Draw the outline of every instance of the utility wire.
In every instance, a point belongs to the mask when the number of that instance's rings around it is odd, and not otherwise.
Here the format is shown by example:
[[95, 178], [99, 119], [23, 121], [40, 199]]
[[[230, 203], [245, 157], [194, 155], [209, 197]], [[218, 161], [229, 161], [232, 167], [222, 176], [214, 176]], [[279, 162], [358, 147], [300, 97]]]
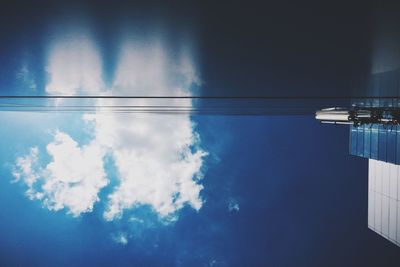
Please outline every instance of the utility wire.
[[[344, 97], [284, 97], [262, 96], [115, 96], [93, 95], [89, 96], [63, 95], [56, 96], [52, 95], [20, 96], [16, 95], [2, 95], [0, 98], [0, 111], [25, 112], [56, 113], [71, 113], [75, 112], [88, 113], [143, 113], [166, 114], [220, 115], [272, 115], [283, 114], [300, 115], [313, 113], [319, 104], [339, 106], [342, 104], [347, 106], [351, 104], [352, 100], [362, 100], [368, 102], [390, 99], [394, 101], [397, 97], [354, 97], [350, 98]], [[103, 103], [95, 104], [87, 104], [80, 102], [76, 104], [69, 104], [73, 101], [83, 101], [86, 99], [90, 100], [97, 99], [104, 99]], [[178, 100], [186, 100], [189, 99], [200, 100], [191, 105], [185, 101], [180, 106]], [[139, 104], [134, 102], [140, 100], [145, 100], [150, 104]], [[57, 100], [66, 99], [59, 103], [47, 101], [50, 99]], [[30, 103], [18, 102], [24, 100], [32, 102]], [[133, 104], [126, 103], [129, 100], [133, 101]], [[107, 99], [113, 102], [107, 104]], [[123, 101], [120, 105], [114, 104]], [[173, 101], [169, 106], [168, 101]], [[157, 104], [151, 102], [155, 100]]]

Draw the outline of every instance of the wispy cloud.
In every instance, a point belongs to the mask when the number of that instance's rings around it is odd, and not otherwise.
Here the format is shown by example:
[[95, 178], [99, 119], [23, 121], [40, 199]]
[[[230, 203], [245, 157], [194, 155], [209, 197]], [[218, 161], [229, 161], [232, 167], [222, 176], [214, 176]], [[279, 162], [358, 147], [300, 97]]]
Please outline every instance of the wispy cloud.
[[19, 83], [21, 83], [25, 89], [28, 88], [29, 90], [33, 90], [33, 91], [37, 89], [37, 86], [35, 78], [29, 67], [29, 65], [25, 62], [24, 62], [19, 69], [16, 74], [16, 77]]

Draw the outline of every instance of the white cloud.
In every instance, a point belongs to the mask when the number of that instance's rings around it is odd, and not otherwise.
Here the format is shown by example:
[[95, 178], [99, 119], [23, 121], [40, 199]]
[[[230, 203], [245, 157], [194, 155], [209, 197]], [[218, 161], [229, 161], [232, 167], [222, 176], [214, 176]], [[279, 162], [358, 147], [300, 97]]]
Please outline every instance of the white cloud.
[[240, 208], [239, 204], [235, 199], [231, 198], [228, 203], [228, 211], [231, 212], [235, 211], [238, 212]]
[[122, 245], [127, 245], [129, 240], [128, 239], [128, 235], [125, 233], [123, 232], [119, 232], [121, 233], [114, 234], [111, 236], [114, 241], [115, 242]]
[[190, 146], [195, 145], [198, 141], [193, 131], [191, 122], [187, 115], [177, 116], [154, 116], [146, 114], [123, 114], [115, 115], [105, 114], [86, 115], [84, 119], [95, 121], [97, 142], [109, 147], [119, 174], [120, 184], [115, 191], [109, 197], [109, 206], [104, 215], [107, 220], [111, 220], [121, 215], [124, 209], [128, 209], [138, 205], [148, 204], [162, 216], [166, 216], [178, 210], [186, 203], [198, 210], [202, 204], [199, 194], [202, 186], [196, 182], [196, 177], [202, 164], [202, 157], [206, 154], [200, 150], [192, 153]]
[[102, 78], [102, 63], [100, 55], [97, 48], [90, 38], [88, 33], [82, 32], [83, 33], [70, 34], [66, 33], [65, 36], [58, 38], [51, 44], [46, 69], [49, 76], [49, 81], [45, 89], [47, 93], [52, 94], [72, 95], [84, 92], [90, 94], [94, 94], [105, 89]]
[[44, 205], [51, 210], [58, 210], [66, 208], [73, 216], [78, 216], [82, 213], [91, 211], [95, 202], [98, 201], [98, 192], [109, 183], [103, 168], [103, 162], [104, 150], [97, 144], [93, 142], [81, 148], [78, 145], [69, 135], [58, 131], [54, 136], [54, 140], [47, 145], [47, 153], [52, 157], [52, 161], [44, 168], [41, 168], [38, 158], [39, 153], [37, 148], [32, 148], [29, 154], [23, 157], [17, 158], [14, 176], [18, 179], [22, 178], [28, 187], [27, 194], [31, 199], [37, 199], [42, 200]]
[[[188, 114], [176, 115], [97, 113], [83, 115], [84, 122], [91, 122], [94, 128], [94, 137], [88, 145], [79, 147], [77, 142], [65, 133], [57, 132], [54, 141], [47, 145], [47, 152], [54, 159], [44, 168], [31, 169], [32, 162], [37, 164], [37, 152], [17, 159], [16, 170], [13, 175], [17, 178], [22, 177], [32, 192], [42, 194], [41, 199], [48, 208], [54, 210], [66, 208], [75, 216], [93, 210], [93, 205], [98, 199], [98, 193], [108, 182], [104, 169], [103, 157], [107, 153], [113, 158], [117, 172], [118, 185], [107, 198], [104, 214], [105, 220], [113, 220], [122, 216], [124, 211], [143, 205], [149, 205], [161, 218], [172, 221], [177, 220], [176, 212], [186, 204], [199, 211], [203, 203], [200, 193], [203, 187], [200, 183], [203, 157], [207, 154], [198, 147], [200, 141]], [[127, 41], [122, 47], [115, 74], [114, 83], [107, 93], [117, 95], [189, 95], [192, 83], [199, 81], [189, 55], [171, 56], [159, 42], [142, 44], [135, 41]], [[50, 75], [50, 81], [46, 88], [47, 93], [67, 95], [82, 93], [87, 94], [103, 88], [101, 73], [101, 60], [90, 38], [79, 36], [74, 38], [55, 42], [50, 52], [47, 69]], [[169, 100], [168, 105], [181, 104], [192, 107], [190, 98], [183, 100]], [[34, 184], [40, 175], [42, 182], [40, 189], [36, 190], [29, 184], [32, 179]], [[119, 100], [109, 100], [98, 100], [97, 104], [124, 104]], [[147, 98], [134, 102], [142, 105], [157, 104], [157, 100], [149, 103]]]
[[[109, 147], [119, 174], [120, 184], [109, 197], [108, 207], [104, 214], [105, 220], [110, 220], [120, 217], [125, 209], [129, 209], [139, 205], [149, 205], [163, 218], [182, 208], [184, 204], [188, 204], [197, 210], [203, 205], [199, 194], [203, 187], [196, 180], [201, 177], [200, 170], [205, 153], [199, 149], [190, 149], [198, 144], [199, 140], [193, 129], [193, 125], [188, 115], [112, 114], [85, 115], [85, 120], [91, 121], [95, 123], [97, 142]], [[192, 79], [181, 79], [179, 83], [168, 77], [184, 76], [168, 57], [167, 53], [158, 46], [137, 47], [134, 43], [128, 43], [123, 46], [112, 93], [118, 95], [181, 95], [189, 93], [189, 87]], [[140, 104], [146, 105], [148, 100], [141, 100]], [[184, 104], [191, 105], [190, 100], [186, 100]], [[168, 103], [174, 105], [174, 99]], [[168, 69], [167, 63], [171, 65]]]

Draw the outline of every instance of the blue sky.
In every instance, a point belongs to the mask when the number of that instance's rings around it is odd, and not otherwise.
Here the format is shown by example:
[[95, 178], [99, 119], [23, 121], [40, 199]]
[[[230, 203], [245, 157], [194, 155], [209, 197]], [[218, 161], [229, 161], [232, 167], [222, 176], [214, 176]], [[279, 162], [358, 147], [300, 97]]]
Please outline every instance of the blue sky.
[[[398, 249], [366, 228], [367, 209], [367, 164], [364, 159], [348, 156], [347, 129], [321, 127], [310, 117], [215, 117], [195, 117], [204, 148], [215, 153], [207, 158], [202, 195], [206, 202], [198, 212], [186, 206], [179, 213], [179, 220], [170, 225], [161, 225], [154, 214], [145, 209], [132, 212], [146, 221], [145, 226], [141, 223], [122, 220], [107, 223], [102, 216], [102, 208], [98, 204], [92, 212], [75, 218], [62, 211], [52, 212], [42, 207], [39, 202], [31, 201], [24, 196], [24, 187], [10, 182], [13, 178], [8, 167], [2, 167], [1, 194], [1, 209], [5, 215], [1, 222], [1, 260], [4, 265], [74, 266], [78, 265], [123, 266], [211, 266], [275, 265], [282, 266], [296, 264], [303, 266], [325, 264], [328, 258], [333, 267], [350, 260], [354, 264], [372, 265], [384, 262], [388, 266], [395, 263]], [[3, 144], [17, 144], [28, 147], [27, 141], [35, 132], [24, 136], [22, 129], [30, 125], [2, 116], [2, 121], [11, 127], [2, 128], [2, 161], [11, 164], [18, 146], [7, 146]], [[125, 246], [113, 240], [121, 233], [133, 235]], [[229, 204], [234, 199], [240, 210], [229, 210]], [[328, 142], [332, 137], [341, 142]]]
[[[396, 266], [400, 260], [397, 248], [367, 228], [367, 161], [349, 155], [347, 127], [320, 126], [312, 116], [198, 116], [186, 114], [173, 116], [140, 114], [102, 114], [97, 110], [89, 115], [81, 113], [40, 113], [0, 112], [0, 212], [0, 266], [312, 266], [375, 265]], [[188, 24], [177, 28], [174, 21], [168, 27], [156, 20], [123, 18], [116, 23], [112, 15], [97, 25], [101, 17], [85, 17], [79, 12], [70, 17], [65, 10], [60, 17], [48, 12], [44, 20], [34, 23], [29, 32], [22, 22], [13, 28], [25, 30], [7, 35], [1, 53], [0, 91], [5, 95], [200, 95], [205, 87], [212, 91], [212, 85], [221, 85], [213, 91], [230, 94], [247, 93], [230, 87], [236, 80], [262, 87], [268, 87], [263, 81], [250, 78], [249, 67], [233, 64], [230, 57], [219, 70], [204, 63], [203, 52]], [[91, 100], [90, 105], [121, 104], [115, 100]], [[47, 104], [61, 105], [67, 102], [48, 100]], [[234, 77], [244, 69], [248, 72], [246, 77]], [[191, 108], [194, 104], [189, 100], [183, 103]], [[229, 57], [229, 47], [221, 47], [225, 51]]]

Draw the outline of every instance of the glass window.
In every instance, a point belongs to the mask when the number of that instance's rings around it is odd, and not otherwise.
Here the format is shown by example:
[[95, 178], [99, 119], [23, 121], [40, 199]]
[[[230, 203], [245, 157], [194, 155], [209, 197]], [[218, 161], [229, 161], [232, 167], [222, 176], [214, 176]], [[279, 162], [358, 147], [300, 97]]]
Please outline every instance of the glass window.
[[358, 127], [357, 128], [357, 155], [362, 157], [363, 155], [364, 157], [364, 126], [360, 126]]
[[371, 129], [371, 125], [364, 125], [364, 151], [363, 153], [364, 157], [369, 158], [370, 158], [371, 153], [370, 152], [370, 143]]
[[373, 125], [371, 129], [371, 137], [370, 135], [371, 144], [370, 142], [371, 148], [371, 158], [374, 159], [378, 159], [378, 127], [377, 125]]
[[357, 155], [357, 128], [353, 126], [351, 126], [350, 131], [350, 154], [353, 155]]
[[378, 144], [378, 160], [385, 161], [387, 161], [387, 151], [386, 147], [387, 143], [387, 130], [384, 125], [379, 125], [379, 129]]
[[388, 129], [387, 142], [387, 162], [394, 163], [396, 162], [395, 157], [396, 159], [396, 140], [397, 132], [395, 127], [393, 127]]

